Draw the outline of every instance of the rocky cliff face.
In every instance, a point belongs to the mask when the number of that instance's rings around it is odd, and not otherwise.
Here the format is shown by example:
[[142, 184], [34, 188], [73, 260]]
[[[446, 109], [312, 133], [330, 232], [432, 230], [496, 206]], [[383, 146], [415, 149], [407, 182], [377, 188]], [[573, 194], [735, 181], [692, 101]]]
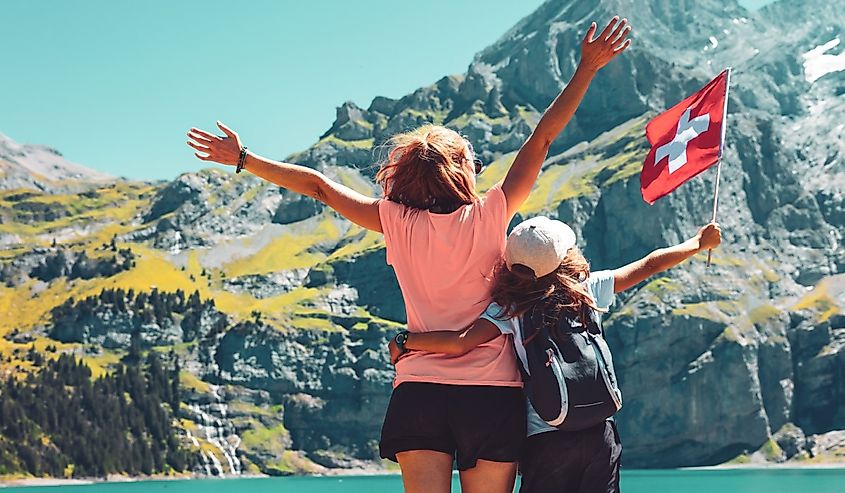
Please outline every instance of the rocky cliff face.
[[372, 418], [374, 410], [385, 410], [393, 372], [383, 348], [390, 336], [381, 326], [370, 324], [342, 332], [303, 330], [284, 335], [266, 326], [247, 323], [236, 326], [225, 333], [213, 349], [212, 362], [209, 367], [220, 381], [269, 391], [271, 395], [284, 396], [285, 426], [289, 431], [294, 447], [310, 454], [316, 463], [329, 467], [336, 466], [328, 461], [326, 452], [333, 452], [347, 459], [378, 460], [378, 452], [375, 440], [381, 428], [380, 420]]
[[[364, 192], [375, 193], [371, 180], [384, 143], [392, 134], [427, 122], [445, 124], [467, 135], [490, 166], [479, 182], [486, 187], [499, 179], [546, 106], [574, 72], [580, 39], [590, 22], [619, 13], [628, 17], [636, 29], [633, 47], [598, 75], [575, 119], [560, 138], [519, 218], [545, 213], [571, 223], [594, 270], [620, 266], [657, 248], [689, 238], [711, 215], [714, 173], [707, 172], [650, 207], [640, 198], [638, 172], [647, 149], [643, 129], [650, 116], [680, 100], [728, 65], [734, 66], [719, 214], [725, 238], [709, 269], [701, 256], [620, 295], [605, 324], [626, 401], [619, 418], [629, 468], [716, 464], [729, 460], [822, 460], [837, 453], [837, 438], [845, 426], [845, 248], [845, 215], [842, 122], [845, 115], [845, 71], [840, 70], [845, 16], [822, 1], [781, 1], [752, 14], [733, 2], [608, 1], [549, 1], [476, 56], [465, 74], [450, 76], [399, 99], [375, 98], [366, 109], [348, 101], [338, 108], [337, 119], [315, 145], [288, 158], [314, 167]], [[0, 197], [0, 244], [12, 245], [3, 251], [4, 300], [19, 299], [1, 329], [13, 347], [50, 335], [107, 367], [108, 358], [123, 353], [130, 326], [146, 333], [145, 346], [174, 349], [183, 361], [192, 415], [182, 426], [192, 437], [207, 436], [196, 446], [227, 474], [232, 445], [248, 470], [282, 473], [356, 466], [372, 460], [392, 377], [383, 343], [405, 319], [401, 296], [378, 235], [358, 229], [317, 204], [251, 178], [206, 170], [163, 184], [90, 185], [89, 197], [13, 190]], [[70, 324], [52, 310], [72, 296], [79, 301], [117, 287], [150, 293], [153, 289], [192, 292], [216, 302], [204, 317], [225, 316], [225, 323], [209, 323], [185, 339], [183, 315], [152, 317], [158, 327], [134, 323], [129, 312], [96, 309]], [[89, 278], [61, 274], [43, 280], [32, 272], [59, 247], [46, 246], [54, 238], [75, 257], [102, 258], [97, 248], [111, 240], [133, 253], [131, 269], [107, 270]], [[91, 351], [108, 339], [112, 349]]]

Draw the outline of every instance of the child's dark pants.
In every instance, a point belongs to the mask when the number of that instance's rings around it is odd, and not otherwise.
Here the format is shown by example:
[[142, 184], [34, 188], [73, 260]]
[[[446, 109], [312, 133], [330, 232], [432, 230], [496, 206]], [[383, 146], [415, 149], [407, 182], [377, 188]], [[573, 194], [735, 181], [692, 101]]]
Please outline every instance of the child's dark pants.
[[594, 427], [575, 432], [558, 431], [542, 433], [528, 438], [520, 465], [522, 478], [520, 493], [615, 493], [619, 491], [619, 467], [622, 448], [614, 421], [607, 421]]

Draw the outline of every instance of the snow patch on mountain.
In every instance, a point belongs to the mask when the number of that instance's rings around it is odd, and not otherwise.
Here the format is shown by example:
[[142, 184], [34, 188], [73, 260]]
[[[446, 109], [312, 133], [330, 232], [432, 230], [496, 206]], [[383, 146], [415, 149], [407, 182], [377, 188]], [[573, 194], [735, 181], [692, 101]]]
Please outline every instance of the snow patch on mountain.
[[802, 55], [805, 75], [807, 81], [811, 83], [828, 74], [831, 73], [845, 70], [845, 51], [835, 55], [826, 53], [837, 47], [841, 43], [840, 39], [837, 37], [830, 41], [812, 49]]

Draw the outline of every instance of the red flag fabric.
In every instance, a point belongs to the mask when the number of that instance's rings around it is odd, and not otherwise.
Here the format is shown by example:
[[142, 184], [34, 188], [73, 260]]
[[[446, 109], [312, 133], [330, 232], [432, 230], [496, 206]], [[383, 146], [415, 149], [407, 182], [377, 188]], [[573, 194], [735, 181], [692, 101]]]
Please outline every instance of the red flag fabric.
[[651, 149], [644, 162], [641, 177], [641, 189], [644, 200], [650, 204], [673, 191], [679, 186], [717, 162], [721, 158], [721, 153], [728, 81], [727, 69], [697, 92], [672, 108], [654, 118], [646, 127], [646, 133]]

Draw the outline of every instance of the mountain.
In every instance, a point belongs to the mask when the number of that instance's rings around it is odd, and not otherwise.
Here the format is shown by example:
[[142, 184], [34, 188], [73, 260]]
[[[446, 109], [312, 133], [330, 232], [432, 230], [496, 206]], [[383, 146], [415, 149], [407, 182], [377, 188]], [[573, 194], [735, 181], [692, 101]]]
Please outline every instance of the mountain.
[[21, 145], [0, 132], [0, 189], [7, 190], [18, 188], [32, 188], [43, 190], [53, 186], [71, 185], [67, 182], [81, 182], [85, 183], [110, 181], [112, 177], [89, 168], [67, 161], [60, 152], [46, 146], [34, 145]]
[[[554, 145], [535, 188], [516, 220], [543, 213], [571, 223], [594, 270], [617, 267], [659, 247], [686, 239], [710, 218], [715, 174], [708, 171], [650, 207], [640, 198], [638, 174], [647, 149], [643, 128], [650, 117], [680, 100], [729, 65], [734, 66], [719, 206], [725, 240], [707, 269], [702, 255], [619, 296], [605, 324], [626, 403], [618, 418], [628, 467], [670, 467], [738, 462], [841, 461], [845, 431], [845, 207], [842, 123], [845, 110], [845, 66], [841, 65], [845, 15], [824, 1], [780, 1], [753, 13], [733, 2], [599, 1], [556, 0], [547, 2], [475, 57], [464, 74], [447, 76], [400, 99], [377, 97], [365, 108], [349, 101], [339, 106], [336, 119], [314, 145], [287, 158], [318, 169], [362, 192], [378, 193], [371, 180], [390, 134], [432, 121], [466, 134], [489, 166], [478, 182], [484, 188], [499, 180], [543, 110], [574, 72], [580, 39], [592, 19], [600, 23], [619, 12], [636, 28], [632, 48], [598, 75], [572, 123]], [[182, 404], [175, 426], [197, 458], [196, 472], [209, 474], [318, 472], [378, 464], [376, 443], [393, 376], [383, 344], [405, 321], [401, 297], [380, 236], [352, 225], [318, 203], [249, 177], [218, 168], [184, 174], [167, 183], [73, 181], [84, 189], [45, 188], [4, 178], [0, 200], [0, 313], [0, 374], [23, 375], [40, 369], [24, 356], [31, 347], [49, 357], [74, 352], [98, 375], [109, 372], [137, 343], [143, 351], [172, 352], [181, 364]]]

